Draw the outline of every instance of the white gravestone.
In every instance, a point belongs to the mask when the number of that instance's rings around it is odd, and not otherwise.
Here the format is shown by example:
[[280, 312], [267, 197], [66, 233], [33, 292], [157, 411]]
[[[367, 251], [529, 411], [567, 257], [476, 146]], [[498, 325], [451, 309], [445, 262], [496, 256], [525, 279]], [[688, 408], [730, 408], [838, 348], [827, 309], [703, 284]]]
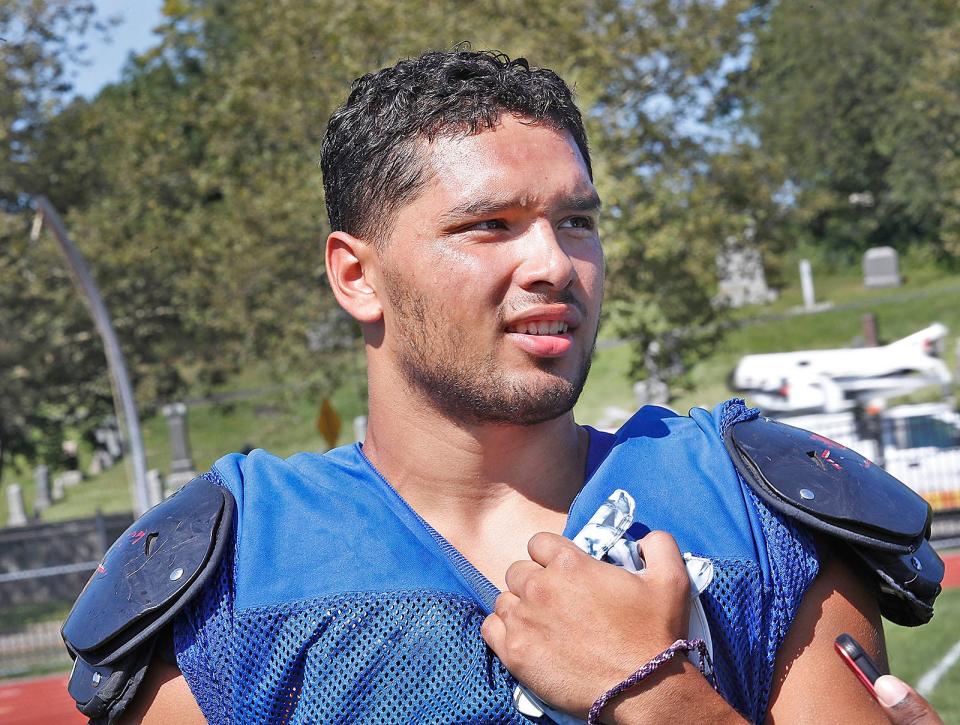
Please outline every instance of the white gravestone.
[[863, 259], [864, 286], [870, 288], [900, 286], [901, 282], [898, 255], [897, 251], [890, 246], [869, 248], [865, 253]]
[[65, 494], [64, 480], [62, 476], [56, 476], [53, 480], [51, 495], [51, 500], [54, 502], [61, 500]]
[[765, 304], [775, 300], [778, 294], [767, 286], [761, 255], [757, 249], [729, 246], [726, 250], [717, 256], [716, 261], [719, 279], [718, 292], [719, 299], [734, 309], [750, 304]]
[[34, 469], [35, 485], [35, 498], [34, 511], [38, 514], [51, 505], [50, 492], [50, 479], [48, 466], [44, 465], [39, 465]]
[[812, 310], [816, 307], [815, 298], [815, 293], [813, 281], [812, 268], [810, 261], [806, 259], [802, 259], [799, 263], [802, 295], [805, 309]]
[[161, 472], [157, 469], [152, 469], [147, 472], [148, 506], [152, 507], [160, 503], [164, 497], [164, 482]]
[[7, 526], [24, 526], [27, 522], [25, 507], [21, 487], [17, 484], [10, 484], [7, 488], [8, 517]]
[[353, 423], [354, 439], [359, 442], [363, 442], [366, 436], [367, 426], [367, 416], [362, 415], [354, 418]]
[[166, 480], [166, 494], [170, 495], [197, 476], [192, 459], [189, 438], [187, 419], [187, 405], [177, 402], [165, 406], [160, 410], [166, 419], [170, 438], [171, 456], [171, 468]]

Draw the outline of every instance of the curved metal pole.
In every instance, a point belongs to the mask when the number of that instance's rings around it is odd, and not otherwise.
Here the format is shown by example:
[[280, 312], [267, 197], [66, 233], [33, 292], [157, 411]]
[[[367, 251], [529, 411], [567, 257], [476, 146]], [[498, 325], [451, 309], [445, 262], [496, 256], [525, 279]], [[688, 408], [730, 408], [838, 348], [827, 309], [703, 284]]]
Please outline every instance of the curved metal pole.
[[[134, 504], [138, 516], [149, 508], [146, 460], [137, 407], [124, 358], [109, 315], [99, 291], [79, 250], [69, 237], [58, 214], [46, 197], [38, 196], [32, 199], [31, 204], [41, 219], [49, 224], [69, 264], [77, 288], [86, 300], [103, 343], [115, 394], [118, 398], [126, 427], [134, 474]], [[39, 229], [35, 224], [34, 235], [39, 234]]]

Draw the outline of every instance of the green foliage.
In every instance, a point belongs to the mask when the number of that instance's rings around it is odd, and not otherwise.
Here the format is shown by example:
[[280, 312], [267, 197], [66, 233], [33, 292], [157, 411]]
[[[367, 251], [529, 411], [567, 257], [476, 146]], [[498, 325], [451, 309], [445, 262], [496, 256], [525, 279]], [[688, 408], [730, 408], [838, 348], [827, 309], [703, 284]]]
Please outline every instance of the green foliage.
[[52, 461], [58, 457], [62, 430], [109, 411], [109, 384], [103, 371], [103, 357], [87, 314], [73, 292], [67, 272], [50, 246], [29, 245], [28, 195], [44, 189], [55, 198], [78, 196], [82, 191], [66, 176], [61, 176], [56, 165], [39, 162], [49, 138], [48, 122], [61, 107], [67, 84], [63, 63], [79, 52], [68, 36], [82, 34], [93, 22], [92, 3], [61, 0], [9, 0], [0, 7], [0, 113], [0, 477], [11, 456], [43, 457]]
[[960, 259], [960, 11], [950, 23], [930, 33], [916, 71], [901, 90], [883, 138], [884, 150], [890, 155], [891, 164], [888, 174], [891, 197], [917, 225], [929, 227], [933, 242], [932, 247], [947, 258]]
[[[945, 591], [938, 597], [933, 618], [929, 624], [916, 628], [903, 627], [887, 622], [883, 623], [891, 671], [906, 681], [915, 685], [920, 678], [944, 658], [957, 641], [956, 623], [960, 613], [960, 589], [953, 588]], [[960, 668], [954, 664], [939, 682], [929, 699], [945, 723], [960, 723]], [[958, 552], [944, 552], [944, 555], [954, 554]]]
[[[758, 35], [750, 71], [742, 88], [750, 123], [767, 155], [783, 158], [795, 203], [795, 214], [802, 237], [830, 247], [860, 252], [873, 245], [892, 245], [902, 249], [911, 244], [937, 243], [942, 218], [929, 214], [931, 188], [937, 172], [923, 164], [956, 144], [928, 132], [950, 120], [936, 110], [947, 108], [950, 84], [956, 85], [955, 38], [943, 29], [960, 18], [957, 4], [951, 0], [857, 0], [849, 2], [777, 2]], [[943, 81], [938, 89], [928, 79], [930, 73]], [[918, 191], [913, 186], [921, 176], [927, 189]], [[915, 125], [918, 110], [925, 120]], [[928, 101], [930, 113], [922, 113]]]

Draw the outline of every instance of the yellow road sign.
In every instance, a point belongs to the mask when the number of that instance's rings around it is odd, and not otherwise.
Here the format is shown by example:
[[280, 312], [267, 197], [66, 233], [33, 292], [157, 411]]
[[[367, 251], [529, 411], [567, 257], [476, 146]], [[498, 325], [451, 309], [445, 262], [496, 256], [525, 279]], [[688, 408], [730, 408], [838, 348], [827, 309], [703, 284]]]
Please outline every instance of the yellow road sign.
[[338, 439], [341, 426], [341, 419], [327, 398], [324, 398], [320, 407], [319, 414], [316, 423], [317, 429], [326, 441], [329, 448], [333, 448], [336, 444]]

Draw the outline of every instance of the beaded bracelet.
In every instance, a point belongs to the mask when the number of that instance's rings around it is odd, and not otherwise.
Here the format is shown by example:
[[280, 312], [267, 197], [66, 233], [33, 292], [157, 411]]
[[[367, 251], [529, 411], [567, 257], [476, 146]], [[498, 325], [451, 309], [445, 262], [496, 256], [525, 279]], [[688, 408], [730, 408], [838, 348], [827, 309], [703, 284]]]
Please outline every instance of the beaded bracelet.
[[596, 725], [599, 721], [599, 717], [602, 710], [609, 701], [628, 689], [645, 679], [659, 667], [671, 659], [679, 652], [697, 651], [700, 659], [699, 667], [701, 672], [715, 688], [712, 666], [707, 648], [703, 639], [681, 640], [675, 642], [640, 668], [626, 679], [606, 692], [597, 699], [589, 711], [587, 721], [588, 725]]

